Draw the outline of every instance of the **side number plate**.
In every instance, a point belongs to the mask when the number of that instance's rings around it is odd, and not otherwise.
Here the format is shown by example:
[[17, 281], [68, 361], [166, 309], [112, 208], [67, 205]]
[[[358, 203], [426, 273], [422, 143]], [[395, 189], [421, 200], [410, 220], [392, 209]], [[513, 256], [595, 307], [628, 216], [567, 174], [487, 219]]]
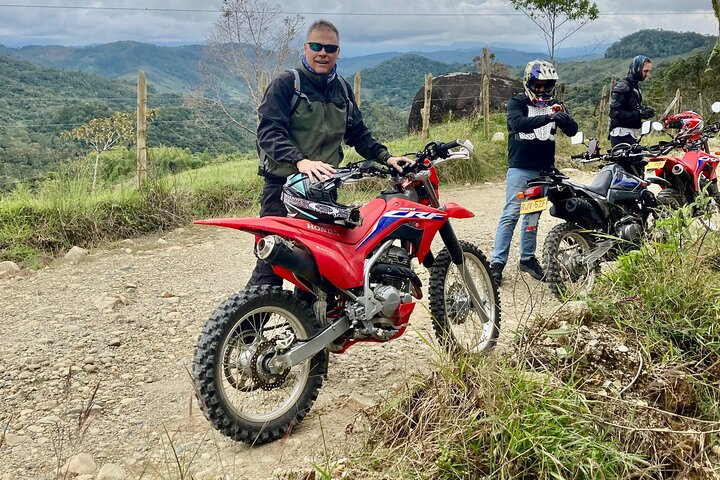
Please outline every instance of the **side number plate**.
[[541, 211], [546, 209], [548, 204], [548, 197], [544, 197], [540, 198], [523, 202], [520, 206], [520, 214], [526, 214]]

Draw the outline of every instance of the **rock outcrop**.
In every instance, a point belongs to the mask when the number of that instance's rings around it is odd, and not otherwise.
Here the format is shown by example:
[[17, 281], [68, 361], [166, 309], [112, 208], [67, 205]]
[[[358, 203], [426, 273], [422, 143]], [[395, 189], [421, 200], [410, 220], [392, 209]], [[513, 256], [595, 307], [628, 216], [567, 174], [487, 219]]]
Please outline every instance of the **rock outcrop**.
[[[482, 77], [480, 73], [452, 73], [433, 78], [433, 84], [430, 115], [430, 124], [442, 122], [448, 118], [475, 118], [482, 109]], [[491, 76], [489, 88], [490, 92], [490, 111], [504, 111], [509, 98], [522, 91], [523, 87], [521, 81], [503, 77]], [[424, 104], [424, 87], [420, 87], [414, 98], [408, 122], [409, 133], [419, 131], [422, 127], [422, 118], [420, 112]]]

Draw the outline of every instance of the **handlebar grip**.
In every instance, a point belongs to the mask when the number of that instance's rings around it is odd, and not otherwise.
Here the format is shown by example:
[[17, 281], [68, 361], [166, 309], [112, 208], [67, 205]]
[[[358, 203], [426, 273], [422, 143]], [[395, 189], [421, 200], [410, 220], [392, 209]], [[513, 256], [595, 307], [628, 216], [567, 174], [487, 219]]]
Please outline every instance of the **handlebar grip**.
[[459, 140], [455, 140], [444, 144], [440, 143], [437, 147], [437, 151], [438, 155], [442, 158], [446, 158], [450, 149], [455, 148], [463, 144], [458, 141]]
[[582, 159], [586, 157], [586, 154], [584, 153], [580, 153], [582, 154], [572, 155], [571, 155], [570, 159]]

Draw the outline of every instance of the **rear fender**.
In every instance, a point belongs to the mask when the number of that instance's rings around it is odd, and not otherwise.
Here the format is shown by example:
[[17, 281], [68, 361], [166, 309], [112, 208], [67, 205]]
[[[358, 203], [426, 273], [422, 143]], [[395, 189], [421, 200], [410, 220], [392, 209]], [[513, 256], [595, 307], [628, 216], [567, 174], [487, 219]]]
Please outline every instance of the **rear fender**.
[[282, 221], [287, 219], [284, 217], [254, 217], [252, 218], [224, 218], [197, 220], [193, 222], [195, 224], [216, 226], [234, 229], [257, 235], [277, 234], [285, 237], [289, 236], [296, 237], [299, 230], [294, 226], [288, 225]]

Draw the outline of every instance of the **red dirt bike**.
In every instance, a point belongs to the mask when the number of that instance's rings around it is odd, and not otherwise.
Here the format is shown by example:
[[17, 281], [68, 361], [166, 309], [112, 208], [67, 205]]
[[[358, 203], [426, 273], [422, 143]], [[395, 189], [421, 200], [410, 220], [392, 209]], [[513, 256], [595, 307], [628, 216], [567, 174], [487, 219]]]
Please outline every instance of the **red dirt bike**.
[[[389, 178], [391, 187], [359, 209], [361, 224], [355, 228], [297, 218], [273, 217], [200, 220], [194, 223], [234, 228], [256, 235], [255, 255], [272, 265], [276, 273], [296, 286], [296, 293], [271, 286], [250, 287], [227, 299], [208, 320], [198, 340], [193, 365], [193, 378], [201, 408], [213, 427], [229, 437], [255, 445], [279, 439], [304, 418], [311, 407], [327, 374], [329, 353], [341, 354], [357, 342], [387, 342], [404, 334], [417, 300], [422, 298], [421, 282], [410, 261], [414, 258], [431, 270], [429, 282], [429, 300], [436, 337], [448, 349], [469, 352], [485, 352], [495, 345], [499, 331], [500, 307], [498, 292], [485, 255], [476, 245], [456, 239], [449, 219], [474, 217], [473, 213], [454, 202], [439, 203], [437, 165], [450, 160], [469, 159], [474, 148], [468, 140], [446, 143], [432, 142], [416, 155], [415, 164], [405, 166], [402, 173], [367, 162], [349, 165], [323, 181], [323, 189], [367, 179]], [[445, 246], [435, 258], [431, 250], [431, 244], [438, 231]]]
[[[660, 156], [648, 159], [647, 169], [653, 171], [654, 175], [668, 181], [672, 185], [663, 189], [657, 196], [660, 205], [675, 209], [685, 205], [695, 204], [693, 214], [708, 228], [716, 231], [720, 230], [720, 192], [718, 188], [717, 171], [720, 152], [709, 153], [708, 139], [720, 130], [720, 121], [703, 126], [703, 118], [692, 110], [662, 118], [662, 124], [654, 125], [656, 129], [669, 128], [678, 130], [672, 141], [659, 143], [663, 148], [663, 153], [668, 153], [677, 147], [683, 150], [682, 156]], [[704, 190], [708, 196], [708, 201], [700, 206], [695, 202]], [[711, 106], [714, 113], [720, 112], [720, 102], [716, 102]]]

